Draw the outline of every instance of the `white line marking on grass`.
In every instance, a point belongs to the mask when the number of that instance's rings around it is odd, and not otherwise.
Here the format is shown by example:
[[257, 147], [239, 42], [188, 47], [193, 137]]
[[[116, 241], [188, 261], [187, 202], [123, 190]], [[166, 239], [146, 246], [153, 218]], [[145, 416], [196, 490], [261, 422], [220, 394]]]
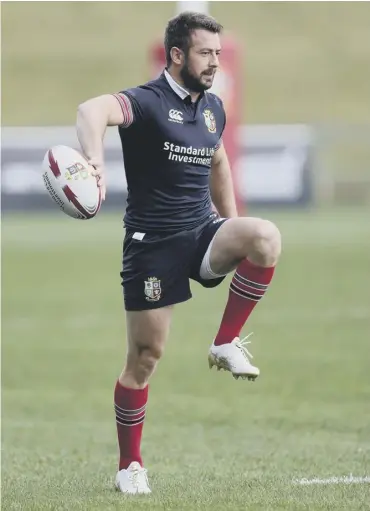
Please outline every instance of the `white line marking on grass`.
[[364, 477], [353, 476], [352, 474], [348, 476], [334, 476], [327, 478], [315, 478], [309, 479], [305, 478], [292, 480], [293, 484], [300, 485], [320, 485], [343, 484], [359, 484], [370, 483], [370, 476], [362, 476]]

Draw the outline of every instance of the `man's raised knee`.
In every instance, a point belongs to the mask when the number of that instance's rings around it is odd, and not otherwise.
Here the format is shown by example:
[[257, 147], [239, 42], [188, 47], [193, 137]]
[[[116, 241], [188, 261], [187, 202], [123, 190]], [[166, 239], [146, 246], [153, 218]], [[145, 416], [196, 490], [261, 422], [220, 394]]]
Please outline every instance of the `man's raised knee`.
[[262, 266], [272, 266], [276, 264], [281, 252], [281, 235], [279, 230], [273, 222], [261, 219], [256, 226], [255, 234], [252, 245], [252, 253], [247, 256], [253, 262]]

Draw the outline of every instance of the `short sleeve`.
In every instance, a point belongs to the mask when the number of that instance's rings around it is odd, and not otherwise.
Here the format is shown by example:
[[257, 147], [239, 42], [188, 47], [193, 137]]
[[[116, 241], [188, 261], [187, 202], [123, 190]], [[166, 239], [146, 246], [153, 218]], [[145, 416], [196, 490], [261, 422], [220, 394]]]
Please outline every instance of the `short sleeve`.
[[134, 121], [134, 114], [131, 101], [129, 97], [124, 93], [119, 92], [121, 93], [116, 93], [112, 95], [117, 99], [117, 100], [120, 105], [123, 115], [123, 122], [121, 125], [124, 129], [130, 126]]
[[148, 115], [150, 104], [150, 97], [151, 95], [149, 90], [141, 87], [136, 87], [136, 88], [124, 90], [112, 95], [117, 99], [121, 107], [123, 115], [123, 122], [120, 127], [126, 128], [145, 119]]

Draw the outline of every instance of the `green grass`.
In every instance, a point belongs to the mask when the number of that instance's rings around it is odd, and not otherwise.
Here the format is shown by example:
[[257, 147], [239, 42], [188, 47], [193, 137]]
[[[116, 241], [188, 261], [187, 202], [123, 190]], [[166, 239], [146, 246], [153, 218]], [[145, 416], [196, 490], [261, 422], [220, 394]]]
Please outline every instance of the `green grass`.
[[[144, 83], [150, 76], [148, 49], [155, 38], [162, 39], [165, 26], [169, 18], [175, 14], [175, 2], [2, 2], [2, 125], [23, 125], [74, 124], [77, 104], [92, 96]], [[241, 110], [242, 122], [256, 123], [368, 122], [370, 117], [369, 87], [370, 77], [369, 55], [370, 51], [370, 2], [236, 2], [212, 2], [211, 12], [239, 41], [242, 52], [241, 63], [242, 87]]]
[[267, 214], [280, 225], [284, 242], [283, 256], [269, 293], [256, 309], [245, 331], [255, 331], [252, 349], [255, 363], [261, 368], [261, 376], [254, 384], [235, 380], [229, 374], [208, 371], [207, 349], [218, 326], [227, 293], [227, 282], [215, 290], [205, 290], [193, 284], [194, 299], [177, 307], [167, 351], [151, 383], [149, 407], [144, 431], [143, 454], [154, 494], [143, 498], [126, 498], [112, 490], [117, 460], [116, 434], [112, 402], [115, 380], [123, 364], [125, 352], [123, 311], [119, 277], [122, 235], [120, 215], [103, 215], [90, 222], [76, 222], [62, 215], [3, 217], [2, 255], [3, 273], [2, 329], [3, 439], [2, 498], [4, 510], [42, 511], [47, 510], [203, 510], [337, 510], [370, 509], [370, 484], [295, 487], [294, 478], [370, 475], [370, 378], [369, 374], [370, 288], [369, 258], [370, 232], [368, 217], [363, 210]]

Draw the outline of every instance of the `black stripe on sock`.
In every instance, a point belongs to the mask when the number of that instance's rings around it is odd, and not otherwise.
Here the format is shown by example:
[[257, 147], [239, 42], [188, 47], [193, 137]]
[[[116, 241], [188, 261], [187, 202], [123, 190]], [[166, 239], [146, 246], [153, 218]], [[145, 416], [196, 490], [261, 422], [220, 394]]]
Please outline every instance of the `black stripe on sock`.
[[141, 417], [141, 418], [133, 420], [124, 420], [119, 417], [116, 416], [116, 422], [120, 424], [120, 425], [129, 426], [133, 426], [139, 424], [144, 421], [145, 417], [145, 415]]
[[130, 410], [126, 410], [119, 407], [118, 405], [114, 404], [115, 410], [116, 412], [121, 414], [130, 416], [131, 415], [137, 415], [145, 411], [146, 405], [145, 405], [138, 409]]
[[236, 293], [243, 296], [243, 297], [254, 300], [254, 301], [258, 301], [264, 296], [262, 295], [256, 295], [252, 293], [247, 292], [237, 287], [231, 281], [230, 285], [230, 289]]
[[116, 417], [117, 417], [121, 420], [125, 420], [130, 421], [135, 420], [143, 416], [145, 416], [145, 411], [139, 413], [134, 415], [129, 416], [131, 415], [124, 414], [118, 411], [116, 411]]
[[242, 276], [236, 272], [235, 276], [239, 278], [242, 282], [251, 287], [253, 287], [260, 290], [265, 290], [268, 288], [268, 284], [261, 284], [251, 281], [246, 278]]

